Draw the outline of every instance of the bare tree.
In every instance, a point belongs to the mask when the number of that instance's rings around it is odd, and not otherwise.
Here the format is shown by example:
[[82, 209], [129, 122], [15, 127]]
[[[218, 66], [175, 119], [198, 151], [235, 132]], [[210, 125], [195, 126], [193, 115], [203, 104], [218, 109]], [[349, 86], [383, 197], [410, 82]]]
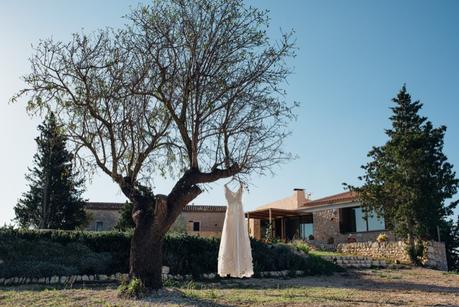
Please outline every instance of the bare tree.
[[[96, 166], [112, 178], [134, 205], [132, 216], [136, 225], [131, 245], [130, 262], [130, 275], [140, 277], [148, 288], [161, 288], [162, 243], [165, 234], [185, 206], [202, 192], [205, 185], [223, 178], [235, 177], [245, 182], [251, 173], [264, 174], [277, 164], [291, 157], [281, 149], [287, 133], [287, 125], [294, 117], [292, 111], [296, 104], [287, 104], [282, 86], [291, 71], [285, 60], [295, 54], [291, 33], [283, 34], [280, 40], [271, 42], [266, 33], [269, 22], [267, 12], [244, 6], [243, 0], [156, 0], [149, 6], [140, 6], [128, 15], [129, 25], [119, 30], [105, 29], [90, 35], [75, 34], [69, 43], [43, 40], [35, 49], [31, 62], [32, 72], [24, 77], [27, 87], [13, 97], [13, 102], [23, 95], [29, 97], [28, 110], [34, 112], [51, 109], [65, 126], [77, 157], [87, 166]], [[155, 194], [150, 185], [152, 177], [159, 174], [177, 178], [176, 184], [167, 195]]]

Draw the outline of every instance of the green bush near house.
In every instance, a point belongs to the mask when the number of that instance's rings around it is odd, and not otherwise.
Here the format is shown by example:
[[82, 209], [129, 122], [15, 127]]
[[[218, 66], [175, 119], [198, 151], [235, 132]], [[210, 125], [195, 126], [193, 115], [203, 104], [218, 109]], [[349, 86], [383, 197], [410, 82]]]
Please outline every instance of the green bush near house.
[[[131, 233], [114, 232], [56, 231], [20, 230], [8, 228], [0, 228], [0, 259], [4, 261], [0, 266], [0, 277], [22, 276], [27, 277], [46, 277], [56, 275], [95, 274], [112, 274], [117, 272], [126, 273], [129, 268], [129, 256]], [[216, 273], [220, 240], [189, 236], [185, 234], [167, 235], [164, 242], [163, 264], [170, 267], [170, 274], [191, 275], [198, 280], [204, 273]], [[302, 270], [308, 275], [328, 274], [341, 270], [338, 266], [312, 255], [306, 257], [295, 252], [292, 247], [285, 244], [267, 244], [252, 239], [251, 243], [254, 268], [256, 274], [263, 271]]]
[[164, 252], [163, 261], [164, 265], [169, 266], [171, 274], [179, 274], [183, 275], [190, 274], [195, 278], [199, 278], [200, 275], [204, 273], [214, 273], [217, 271], [218, 253], [220, 241], [218, 239], [208, 238], [202, 238], [194, 236], [190, 236], [185, 234], [167, 235], [164, 244]]
[[305, 272], [305, 275], [310, 275], [331, 274], [334, 272], [343, 271], [342, 268], [330, 262], [324, 260], [320, 257], [312, 255], [305, 256], [299, 255], [293, 252], [291, 247], [285, 244], [279, 244], [269, 245], [253, 239], [251, 242], [254, 268], [255, 274], [264, 271], [279, 271], [286, 270], [293, 271], [300, 270]]
[[309, 254], [310, 250], [310, 246], [308, 244], [301, 240], [295, 240], [291, 242], [291, 244], [297, 251], [302, 252], [306, 254]]

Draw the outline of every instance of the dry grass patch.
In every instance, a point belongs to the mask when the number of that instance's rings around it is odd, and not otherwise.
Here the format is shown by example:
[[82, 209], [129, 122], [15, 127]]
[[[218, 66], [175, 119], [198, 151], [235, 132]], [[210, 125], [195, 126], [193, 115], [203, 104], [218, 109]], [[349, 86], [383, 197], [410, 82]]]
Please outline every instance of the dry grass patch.
[[193, 290], [184, 290], [184, 294], [194, 299], [210, 301], [216, 304], [225, 305], [266, 305], [289, 304], [312, 304], [323, 303], [333, 301], [339, 302], [348, 300], [354, 294], [346, 289], [316, 287], [314, 288], [297, 288], [275, 289], [261, 289], [257, 290], [245, 289], [215, 289]]
[[286, 279], [250, 279], [238, 280], [232, 279], [209, 283], [197, 282], [175, 283], [173, 287], [168, 288], [139, 300], [125, 300], [117, 297], [116, 285], [99, 288], [59, 289], [48, 289], [41, 287], [29, 287], [6, 288], [0, 289], [0, 306], [163, 306], [280, 306], [358, 306], [413, 305], [417, 306], [428, 305], [442, 305], [459, 306], [459, 275], [424, 269], [417, 269], [403, 270], [370, 270], [350, 272], [346, 274], [336, 274], [332, 276], [320, 276]]

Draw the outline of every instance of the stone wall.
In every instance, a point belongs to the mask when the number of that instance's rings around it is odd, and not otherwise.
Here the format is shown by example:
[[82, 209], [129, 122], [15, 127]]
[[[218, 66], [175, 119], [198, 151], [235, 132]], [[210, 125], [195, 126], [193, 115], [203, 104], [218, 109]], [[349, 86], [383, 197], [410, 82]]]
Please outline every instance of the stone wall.
[[[203, 237], [220, 237], [222, 232], [225, 216], [225, 212], [187, 212], [185, 211], [180, 214], [184, 220], [186, 224], [186, 229], [188, 234], [193, 235], [197, 235]], [[200, 222], [200, 231], [193, 231], [193, 222]]]
[[313, 212], [313, 231], [314, 239], [326, 243], [333, 243], [329, 241], [331, 237], [334, 243], [345, 242], [345, 240], [342, 240], [341, 236], [339, 229], [339, 215], [337, 209], [326, 209], [328, 210], [317, 211]]
[[85, 209], [89, 217], [89, 222], [86, 228], [86, 230], [92, 231], [96, 231], [96, 226], [97, 222], [102, 222], [102, 231], [107, 231], [112, 230], [117, 223], [120, 217], [120, 214], [118, 210], [96, 209]]
[[[368, 242], [342, 243], [338, 244], [337, 249], [338, 252], [345, 254], [370, 257], [376, 259], [384, 259], [394, 261], [398, 261], [401, 263], [410, 263], [410, 258], [407, 252], [407, 244], [402, 241], [391, 241], [387, 242]], [[438, 242], [430, 241], [424, 243], [425, 247], [425, 255], [422, 263], [428, 267], [444, 270], [447, 270], [446, 252], [444, 242]]]
[[[222, 231], [225, 215], [225, 211], [221, 210], [216, 211], [208, 210], [197, 210], [193, 208], [195, 210], [190, 210], [190, 209], [182, 211], [177, 221], [184, 220], [186, 232], [191, 235], [197, 235], [203, 237], [220, 237]], [[86, 230], [92, 231], [96, 231], [96, 226], [98, 222], [102, 225], [101, 231], [111, 231], [117, 223], [120, 217], [119, 208], [114, 208], [110, 207], [108, 208], [87, 208], [85, 209], [89, 217], [89, 221]], [[193, 222], [200, 222], [200, 232], [193, 231]], [[207, 206], [199, 206], [203, 208]]]
[[[393, 240], [395, 238], [394, 237], [391, 232], [386, 230], [382, 231], [383, 230], [380, 230], [376, 231], [360, 232], [350, 233], [350, 234], [353, 239], [354, 237], [357, 242], [361, 242], [376, 241], [376, 240], [379, 235], [379, 234], [383, 233], [387, 235], [389, 239]], [[345, 240], [341, 241], [342, 243], [346, 243], [348, 238], [349, 234], [344, 235], [346, 236]]]
[[318, 211], [313, 212], [313, 223], [314, 239], [323, 243], [328, 243], [331, 237], [333, 239], [333, 243], [335, 244], [348, 242], [349, 235], [353, 238], [358, 242], [375, 241], [379, 234], [382, 232], [386, 233], [390, 239], [394, 237], [389, 233], [391, 232], [378, 230], [378, 231], [357, 232], [341, 234], [340, 229], [340, 218], [339, 209], [328, 209], [324, 210]]
[[[118, 283], [124, 280], [128, 280], [129, 276], [128, 274], [117, 273], [112, 275], [89, 275], [55, 276], [39, 278], [21, 277], [22, 276], [7, 278], [0, 278], [0, 286], [15, 286], [27, 284], [64, 285], [69, 288], [72, 288], [74, 284], [95, 284]], [[272, 271], [260, 272], [252, 277], [271, 278], [279, 277], [284, 279], [288, 276], [292, 277], [305, 275], [305, 271], [300, 270], [294, 271], [285, 270], [283, 271]], [[162, 280], [176, 280], [180, 281], [187, 280], [192, 280], [192, 275], [169, 274], [169, 267], [163, 265], [162, 270]], [[214, 280], [219, 278], [216, 273], [203, 273], [200, 277], [207, 280]]]
[[447, 271], [448, 269], [447, 265], [446, 250], [445, 244], [442, 242], [430, 241], [425, 243], [425, 250], [426, 256], [423, 263], [429, 267], [436, 268], [440, 270]]

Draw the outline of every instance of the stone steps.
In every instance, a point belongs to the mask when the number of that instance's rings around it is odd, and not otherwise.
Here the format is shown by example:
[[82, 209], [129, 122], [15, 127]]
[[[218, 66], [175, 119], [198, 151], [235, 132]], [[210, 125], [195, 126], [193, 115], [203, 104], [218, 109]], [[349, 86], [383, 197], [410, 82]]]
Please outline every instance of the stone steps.
[[325, 256], [321, 258], [336, 264], [342, 267], [347, 268], [363, 269], [368, 268], [386, 268], [389, 266], [386, 261], [382, 260], [376, 260], [369, 257], [353, 256]]

